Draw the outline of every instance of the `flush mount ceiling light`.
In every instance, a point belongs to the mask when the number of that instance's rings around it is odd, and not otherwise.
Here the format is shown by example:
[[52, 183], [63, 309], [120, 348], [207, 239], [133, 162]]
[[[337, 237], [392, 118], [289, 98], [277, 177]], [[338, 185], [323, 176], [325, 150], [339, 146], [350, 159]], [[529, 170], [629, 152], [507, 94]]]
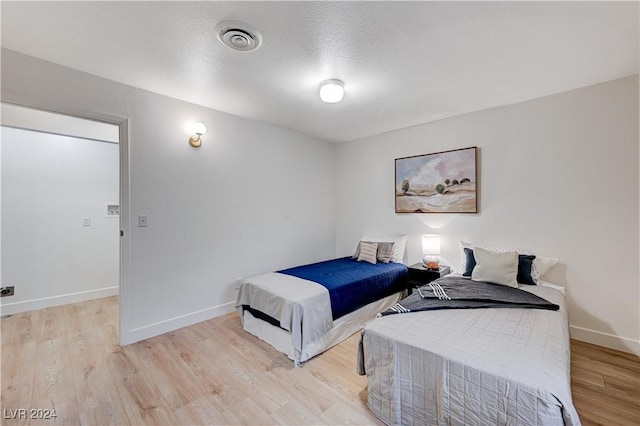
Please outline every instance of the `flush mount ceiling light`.
[[321, 83], [319, 95], [322, 101], [326, 103], [335, 103], [339, 102], [343, 99], [344, 95], [344, 83], [340, 80], [334, 79], [330, 79], [325, 81]]
[[257, 49], [261, 44], [262, 38], [260, 33], [245, 23], [233, 21], [223, 21], [217, 25], [216, 29], [217, 37], [221, 43], [230, 48], [239, 51], [252, 51]]

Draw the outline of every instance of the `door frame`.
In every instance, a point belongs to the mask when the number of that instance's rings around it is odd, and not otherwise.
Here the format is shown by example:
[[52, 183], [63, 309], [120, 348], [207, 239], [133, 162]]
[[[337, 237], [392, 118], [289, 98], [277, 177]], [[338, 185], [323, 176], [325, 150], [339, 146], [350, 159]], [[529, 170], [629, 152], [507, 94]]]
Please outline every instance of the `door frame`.
[[131, 206], [130, 191], [129, 132], [129, 119], [96, 113], [71, 111], [34, 104], [14, 96], [3, 94], [1, 103], [57, 114], [114, 125], [119, 127], [119, 198], [120, 208], [119, 221], [120, 225], [119, 264], [119, 298], [118, 338], [120, 346], [128, 344], [125, 337], [128, 334], [122, 331], [130, 322], [130, 272], [131, 268], [130, 261], [131, 248], [130, 239], [131, 229], [130, 210]]

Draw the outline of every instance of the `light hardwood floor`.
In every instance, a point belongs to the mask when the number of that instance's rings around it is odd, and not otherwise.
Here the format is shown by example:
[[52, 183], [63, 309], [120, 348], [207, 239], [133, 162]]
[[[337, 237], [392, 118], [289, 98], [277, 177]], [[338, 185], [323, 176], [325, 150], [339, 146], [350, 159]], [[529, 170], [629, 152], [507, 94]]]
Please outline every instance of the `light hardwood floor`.
[[[2, 319], [2, 363], [1, 390], [2, 424], [91, 424], [95, 425], [166, 424], [381, 424], [366, 408], [366, 378], [355, 373], [356, 335], [299, 368], [294, 368], [292, 362], [266, 344], [242, 331], [238, 316], [234, 313], [122, 348], [117, 345], [117, 297], [112, 297], [60, 307], [29, 312]], [[584, 424], [640, 424], [640, 362], [638, 357], [578, 342], [572, 342], [572, 387], [575, 404]], [[58, 417], [48, 420], [31, 420], [29, 409], [54, 409]], [[27, 419], [13, 418], [17, 409], [26, 409]]]

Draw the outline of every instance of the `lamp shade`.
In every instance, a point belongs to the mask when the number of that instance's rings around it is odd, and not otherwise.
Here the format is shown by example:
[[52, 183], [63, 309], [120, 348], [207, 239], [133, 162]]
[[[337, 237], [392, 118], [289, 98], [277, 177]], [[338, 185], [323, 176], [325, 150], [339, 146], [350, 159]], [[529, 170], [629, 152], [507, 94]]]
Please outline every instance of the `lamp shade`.
[[424, 255], [436, 255], [440, 254], [440, 236], [436, 234], [426, 234], [422, 236], [422, 251]]
[[192, 132], [195, 134], [199, 135], [203, 135], [205, 134], [207, 129], [206, 128], [205, 124], [201, 122], [196, 122], [192, 124]]

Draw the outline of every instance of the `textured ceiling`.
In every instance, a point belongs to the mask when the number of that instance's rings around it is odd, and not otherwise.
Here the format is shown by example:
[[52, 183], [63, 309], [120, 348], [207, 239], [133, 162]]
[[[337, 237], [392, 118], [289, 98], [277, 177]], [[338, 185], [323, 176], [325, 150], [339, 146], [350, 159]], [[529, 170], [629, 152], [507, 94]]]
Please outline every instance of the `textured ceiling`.
[[[518, 102], [638, 73], [639, 8], [637, 2], [50, 2], [1, 2], [3, 47], [137, 87], [245, 117], [274, 124], [334, 142], [347, 141], [473, 111]], [[236, 52], [218, 42], [214, 29], [221, 20], [242, 20], [263, 33], [263, 45], [255, 52]], [[332, 77], [345, 81], [345, 100], [338, 104], [323, 104], [318, 97], [318, 83]]]

